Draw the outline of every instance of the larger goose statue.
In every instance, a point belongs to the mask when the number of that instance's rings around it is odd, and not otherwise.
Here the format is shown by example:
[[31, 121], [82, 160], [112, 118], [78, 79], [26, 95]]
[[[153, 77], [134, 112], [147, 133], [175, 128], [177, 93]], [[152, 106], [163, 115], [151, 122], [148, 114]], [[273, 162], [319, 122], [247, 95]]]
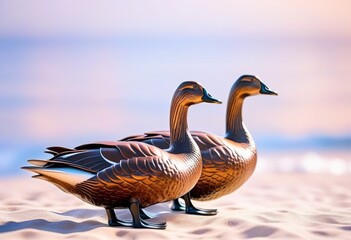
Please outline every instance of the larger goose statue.
[[[197, 208], [192, 204], [191, 199], [203, 201], [216, 199], [224, 195], [231, 193], [237, 189], [248, 180], [254, 171], [256, 164], [257, 155], [254, 141], [243, 122], [242, 115], [242, 108], [245, 97], [261, 94], [276, 95], [278, 94], [271, 90], [255, 76], [251, 75], [243, 75], [234, 83], [230, 91], [228, 100], [226, 118], [226, 135], [223, 137], [208, 133], [196, 131], [192, 131], [191, 133], [200, 149], [203, 162], [203, 168], [201, 177], [195, 187], [187, 194], [183, 196], [185, 207], [177, 198], [173, 202], [172, 209], [178, 211], [184, 211], [189, 214], [208, 215], [216, 215], [217, 209], [201, 209]], [[121, 139], [125, 141], [140, 141], [162, 148], [167, 148], [170, 143], [170, 133], [166, 131], [156, 131]]]
[[[202, 164], [200, 151], [188, 129], [187, 120], [187, 114], [189, 106], [203, 102], [216, 103], [222, 103], [214, 98], [199, 83], [187, 81], [181, 84], [176, 90], [172, 100], [170, 114], [170, 147], [166, 150], [140, 142], [100, 142], [83, 145], [80, 150], [60, 147], [51, 147], [46, 151], [55, 155], [49, 160], [28, 160], [33, 166], [27, 166], [22, 168], [38, 174], [32, 177], [48, 181], [66, 192], [74, 195], [87, 203], [105, 208], [110, 226], [125, 226], [139, 228], [165, 229], [166, 223], [151, 223], [144, 218], [140, 210], [151, 205], [172, 200], [189, 192], [196, 184], [201, 174]], [[133, 221], [128, 222], [118, 219], [114, 211], [115, 208], [129, 208]]]

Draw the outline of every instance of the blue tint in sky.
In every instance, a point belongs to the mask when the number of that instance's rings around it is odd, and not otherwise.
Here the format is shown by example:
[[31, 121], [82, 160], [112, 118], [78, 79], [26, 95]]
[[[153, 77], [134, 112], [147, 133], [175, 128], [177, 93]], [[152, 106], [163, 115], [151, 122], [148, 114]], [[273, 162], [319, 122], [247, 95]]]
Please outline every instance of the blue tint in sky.
[[220, 1], [178, 1], [173, 3], [161, 1], [106, 1], [102, 2], [68, 1], [0, 1], [0, 149], [1, 161], [23, 161], [45, 147], [52, 145], [65, 145], [69, 147], [82, 143], [98, 140], [113, 140], [151, 130], [168, 129], [169, 104], [174, 90], [182, 81], [193, 80], [201, 82], [212, 95], [223, 100], [223, 106], [204, 104], [191, 107], [189, 115], [189, 125], [191, 129], [224, 134], [225, 112], [228, 93], [235, 80], [242, 74], [256, 74], [268, 86], [279, 93], [279, 97], [259, 96], [247, 99], [244, 106], [244, 121], [259, 145], [268, 138], [273, 145], [275, 139], [303, 139], [310, 135], [335, 136], [347, 136], [351, 134], [351, 93], [351, 54], [350, 1]]

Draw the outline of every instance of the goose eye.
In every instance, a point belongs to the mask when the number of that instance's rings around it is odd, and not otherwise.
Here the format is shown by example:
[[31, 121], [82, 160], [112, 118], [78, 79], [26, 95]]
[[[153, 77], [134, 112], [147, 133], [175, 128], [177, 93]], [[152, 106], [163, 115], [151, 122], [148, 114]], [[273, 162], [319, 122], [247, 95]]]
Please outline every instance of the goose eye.
[[197, 84], [196, 86], [195, 84], [193, 87], [194, 90], [197, 90], [198, 88]]

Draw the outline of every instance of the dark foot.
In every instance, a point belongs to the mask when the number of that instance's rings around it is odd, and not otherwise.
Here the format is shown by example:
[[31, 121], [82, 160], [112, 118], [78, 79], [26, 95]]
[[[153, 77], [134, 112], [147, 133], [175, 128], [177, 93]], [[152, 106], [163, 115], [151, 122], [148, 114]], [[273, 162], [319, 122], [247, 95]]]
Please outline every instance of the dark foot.
[[146, 221], [142, 219], [136, 224], [132, 226], [135, 228], [142, 228], [159, 229], [166, 229], [166, 223], [158, 223], [160, 224], [155, 223], [151, 223]]
[[131, 199], [129, 207], [133, 220], [133, 227], [136, 228], [141, 228], [160, 229], [165, 229], [166, 227], [166, 223], [154, 223], [148, 222], [142, 219], [141, 218], [140, 210], [139, 201], [135, 199]]
[[150, 219], [155, 217], [156, 215], [157, 217], [157, 214], [153, 214], [146, 211], [142, 209], [140, 209], [140, 215], [141, 219]]
[[117, 218], [115, 213], [113, 209], [111, 208], [105, 208], [108, 218], [108, 225], [113, 227], [120, 226], [130, 227], [132, 226], [132, 222], [129, 222], [123, 221]]
[[108, 221], [109, 226], [114, 227], [122, 226], [127, 227], [131, 227], [133, 226], [132, 222], [122, 221], [123, 220], [118, 220], [116, 221]]
[[188, 193], [182, 197], [184, 199], [185, 203], [185, 213], [189, 214], [200, 215], [208, 216], [215, 215], [219, 212], [218, 211], [217, 209], [205, 209], [197, 208], [192, 204], [191, 200], [190, 193]]
[[173, 203], [171, 207], [171, 210], [176, 211], [185, 211], [185, 205], [180, 202], [178, 198], [176, 199], [175, 200], [174, 198]]
[[219, 212], [218, 211], [217, 209], [206, 209], [196, 208], [192, 206], [190, 207], [188, 207], [185, 212], [187, 214], [199, 215], [208, 216], [215, 215]]

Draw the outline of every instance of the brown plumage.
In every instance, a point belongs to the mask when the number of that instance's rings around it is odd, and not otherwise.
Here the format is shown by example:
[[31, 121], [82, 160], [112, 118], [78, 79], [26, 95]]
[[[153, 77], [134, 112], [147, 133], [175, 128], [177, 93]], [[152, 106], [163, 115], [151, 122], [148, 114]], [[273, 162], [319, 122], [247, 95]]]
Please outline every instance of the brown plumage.
[[[73, 194], [88, 203], [105, 208], [109, 219], [109, 224], [115, 226], [121, 225], [126, 226], [157, 228], [165, 228], [165, 224], [152, 224], [141, 219], [140, 209], [158, 203], [168, 201], [181, 196], [192, 189], [201, 175], [202, 164], [200, 151], [189, 132], [187, 124], [187, 112], [190, 105], [205, 102], [220, 103], [219, 101], [211, 97], [201, 85], [195, 82], [184, 82], [177, 89], [172, 99], [170, 120], [171, 138], [171, 147], [167, 150], [139, 142], [100, 142], [83, 145], [74, 149], [59, 147], [51, 147], [46, 150], [55, 156], [48, 160], [29, 160], [34, 166], [22, 168], [39, 174], [34, 177], [49, 181], [64, 191]], [[133, 224], [120, 221], [115, 215], [113, 209], [129, 207], [133, 218]]]
[[[203, 201], [215, 199], [232, 192], [239, 188], [252, 174], [255, 168], [257, 156], [255, 144], [242, 119], [242, 107], [245, 97], [253, 95], [262, 94], [277, 95], [272, 91], [256, 77], [251, 75], [243, 75], [234, 83], [229, 94], [226, 119], [226, 135], [222, 137], [212, 134], [196, 131], [190, 132], [200, 149], [203, 161], [203, 168], [201, 177], [195, 187], [190, 191], [190, 195], [184, 196], [186, 205], [184, 208], [176, 199], [172, 208], [175, 210], [186, 210], [187, 213], [195, 214], [210, 215], [216, 214], [215, 210], [196, 209], [191, 203], [190, 198]], [[138, 135], [129, 137], [122, 139], [125, 141], [141, 141], [162, 148], [167, 148], [170, 142], [169, 137], [169, 132], [165, 131], [148, 132], [143, 135]]]

